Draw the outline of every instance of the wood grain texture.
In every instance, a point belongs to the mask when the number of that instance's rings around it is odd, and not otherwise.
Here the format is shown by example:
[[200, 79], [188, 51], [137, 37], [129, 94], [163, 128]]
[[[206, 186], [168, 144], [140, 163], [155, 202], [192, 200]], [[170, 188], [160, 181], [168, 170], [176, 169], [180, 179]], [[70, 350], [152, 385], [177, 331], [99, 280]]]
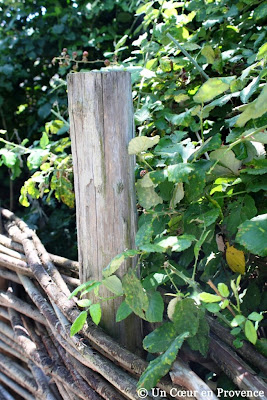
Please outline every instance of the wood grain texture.
[[[80, 272], [80, 278], [82, 282], [92, 279], [102, 280], [102, 271], [109, 263], [113, 257], [124, 250], [134, 248], [134, 240], [136, 232], [136, 208], [134, 182], [134, 170], [135, 162], [134, 157], [128, 155], [127, 147], [134, 134], [132, 97], [130, 73], [124, 71], [75, 73], [68, 76], [68, 94], [75, 188]], [[115, 299], [103, 303], [103, 310], [102, 327], [112, 336], [116, 338], [128, 348], [136, 351], [136, 347], [141, 347], [141, 323], [136, 317], [130, 317], [125, 321], [115, 323], [115, 315], [121, 300]], [[135, 260], [129, 259], [119, 270], [117, 275], [122, 276], [128, 268], [132, 267]], [[112, 293], [101, 286], [100, 292], [101, 296], [110, 297]]]

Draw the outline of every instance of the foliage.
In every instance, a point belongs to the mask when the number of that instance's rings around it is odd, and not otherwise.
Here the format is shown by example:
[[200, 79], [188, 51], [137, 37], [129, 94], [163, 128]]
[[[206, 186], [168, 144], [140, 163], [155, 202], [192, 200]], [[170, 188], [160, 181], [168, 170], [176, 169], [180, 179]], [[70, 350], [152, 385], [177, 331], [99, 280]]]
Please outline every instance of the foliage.
[[[99, 284], [104, 284], [115, 297], [123, 297], [123, 301], [117, 312], [117, 321], [121, 321], [133, 312], [148, 322], [163, 322], [143, 340], [146, 351], [159, 355], [150, 364], [140, 379], [139, 385], [149, 389], [169, 370], [183, 342], [205, 356], [208, 350], [209, 326], [204, 315], [209, 311], [231, 329], [236, 347], [241, 347], [244, 340], [250, 341], [259, 351], [265, 352], [259, 328], [263, 328], [264, 280], [263, 259], [266, 255], [266, 207], [264, 200], [266, 185], [266, 129], [267, 125], [266, 46], [266, 6], [263, 1], [234, 0], [230, 1], [196, 0], [178, 2], [161, 0], [139, 1], [136, 13], [137, 21], [143, 21], [132, 34], [132, 44], [128, 50], [130, 30], [103, 54], [113, 62], [105, 64], [107, 70], [129, 70], [132, 75], [135, 118], [138, 136], [129, 143], [129, 154], [137, 157], [136, 177], [139, 217], [135, 250], [129, 249], [115, 257], [104, 270], [102, 282], [89, 281], [73, 292], [72, 296], [83, 297], [93, 290], [97, 296]], [[15, 175], [19, 173], [20, 147], [24, 147], [24, 154], [28, 154], [28, 167], [35, 172], [22, 188], [22, 201], [26, 206], [29, 195], [39, 197], [43, 187], [49, 193], [53, 190], [59, 199], [70, 202], [72, 189], [68, 182], [71, 177], [67, 160], [71, 160], [62, 143], [63, 138], [58, 140], [62, 150], [57, 152], [50, 134], [46, 131], [31, 146], [6, 144], [1, 150], [1, 161], [10, 168]], [[96, 324], [100, 322], [102, 297], [94, 305], [82, 298], [78, 303], [83, 310], [73, 325], [71, 333], [75, 334], [81, 329], [89, 313]], [[121, 280], [115, 275], [125, 258], [139, 256], [140, 278], [135, 270], [128, 271]], [[59, 57], [61, 76], [75, 63], [73, 40]], [[164, 302], [168, 295], [174, 296], [167, 309], [168, 321], [164, 319]], [[40, 100], [39, 114], [48, 110], [48, 106]], [[57, 23], [53, 33], [59, 35], [64, 23]], [[61, 118], [65, 119], [64, 101], [60, 104]], [[53, 162], [52, 169], [47, 178], [46, 164]], [[62, 183], [57, 173], [63, 169]], [[110, 2], [104, 2], [106, 8], [112, 7]], [[125, 8], [126, 2], [121, 2], [120, 7]], [[59, 20], [66, 14], [62, 11]]]
[[[67, 102], [65, 77], [75, 64], [67, 65], [62, 62], [59, 69], [53, 62], [53, 58], [59, 54], [64, 59], [62, 49], [68, 48], [68, 52], [72, 55], [82, 68], [87, 62], [94, 68], [102, 66], [104, 62], [98, 63], [96, 59], [103, 59], [103, 52], [111, 52], [114, 48], [114, 42], [118, 46], [116, 58], [120, 59], [120, 37], [125, 34], [127, 39], [134, 26], [134, 14], [135, 0], [109, 0], [102, 2], [90, 0], [84, 1], [57, 1], [45, 0], [41, 3], [8, 0], [0, 3], [0, 15], [1, 19], [0, 34], [1, 49], [0, 60], [0, 129], [6, 132], [3, 139], [14, 144], [0, 142], [0, 158], [1, 206], [7, 207], [22, 214], [34, 229], [39, 228], [41, 237], [49, 246], [51, 252], [60, 252], [66, 256], [71, 246], [70, 257], [77, 257], [76, 241], [73, 209], [74, 201], [69, 143]], [[57, 215], [60, 221], [63, 213], [66, 220], [57, 227], [49, 223]], [[60, 241], [70, 244], [66, 250], [56, 239], [61, 236]], [[49, 143], [45, 146], [46, 137], [42, 133], [48, 129]], [[127, 53], [127, 44], [125, 39], [123, 47]], [[30, 207], [26, 212], [20, 204]], [[61, 203], [54, 201], [54, 195]], [[60, 130], [56, 127], [60, 123]]]
[[[207, 354], [209, 326], [205, 318], [205, 312], [210, 312], [231, 328], [236, 347], [241, 347], [244, 339], [260, 348], [258, 336], [263, 317], [258, 303], [245, 300], [250, 294], [248, 288], [253, 281], [259, 297], [263, 300], [262, 285], [264, 278], [261, 257], [266, 256], [266, 210], [263, 200], [266, 187], [266, 164], [265, 153], [267, 119], [266, 65], [266, 28], [262, 25], [267, 13], [263, 2], [238, 0], [217, 2], [197, 0], [182, 2], [153, 0], [141, 4], [136, 13], [144, 16], [143, 29], [138, 39], [133, 42], [134, 50], [131, 58], [116, 66], [108, 66], [109, 70], [122, 68], [131, 71], [134, 87], [136, 125], [139, 135], [129, 143], [129, 153], [137, 156], [136, 185], [139, 207], [139, 222], [136, 243], [141, 269], [141, 279], [131, 270], [122, 278], [122, 287], [125, 300], [118, 311], [117, 319], [121, 320], [133, 312], [148, 322], [163, 321], [162, 325], [143, 339], [146, 351], [162, 354], [151, 362], [139, 381], [140, 387], [151, 388], [169, 369], [183, 341], [203, 354]], [[162, 290], [175, 296], [168, 308], [169, 322], [164, 322], [161, 296], [157, 290], [160, 285]], [[104, 276], [113, 276], [126, 256], [126, 252], [116, 257], [104, 271]], [[148, 312], [151, 307], [160, 312], [153, 319]]]

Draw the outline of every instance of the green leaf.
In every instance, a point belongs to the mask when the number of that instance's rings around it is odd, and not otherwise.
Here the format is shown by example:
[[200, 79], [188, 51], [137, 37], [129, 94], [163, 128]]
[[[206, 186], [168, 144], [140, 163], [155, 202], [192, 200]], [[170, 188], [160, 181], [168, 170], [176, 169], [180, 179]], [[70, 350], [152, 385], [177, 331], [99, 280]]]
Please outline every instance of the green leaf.
[[220, 311], [220, 305], [217, 303], [207, 303], [206, 305], [205, 303], [205, 307], [209, 312], [213, 313], [216, 313]]
[[233, 344], [237, 349], [242, 347], [243, 346], [243, 342], [238, 338], [236, 338], [233, 342]]
[[70, 329], [70, 334], [71, 338], [73, 336], [82, 329], [86, 321], [87, 317], [87, 311], [82, 311], [75, 320], [72, 325]]
[[119, 322], [125, 319], [131, 314], [132, 314], [132, 310], [124, 300], [120, 305], [117, 311], [116, 316], [116, 322]]
[[123, 293], [122, 284], [120, 279], [115, 275], [111, 275], [102, 281], [102, 284], [109, 290], [116, 295], [121, 296]]
[[160, 353], [166, 351], [172, 343], [175, 338], [177, 335], [174, 325], [172, 322], [166, 322], [146, 336], [143, 341], [143, 346], [145, 350], [151, 353]]
[[101, 308], [101, 307], [99, 303], [95, 303], [97, 304], [92, 304], [89, 309], [90, 315], [92, 319], [93, 322], [97, 325], [98, 325], [101, 319], [101, 313], [102, 315]]
[[198, 199], [202, 196], [206, 181], [205, 180], [205, 173], [203, 170], [202, 171], [198, 165], [195, 165], [193, 171], [189, 174], [188, 179], [188, 183], [185, 184], [185, 191], [187, 200], [190, 202], [194, 201]]
[[188, 164], [181, 163], [179, 164], [172, 165], [167, 168], [168, 176], [169, 181], [176, 183], [183, 182], [188, 182], [188, 177], [190, 173], [194, 170], [194, 167], [192, 165]]
[[174, 311], [172, 318], [177, 334], [181, 334], [184, 332], [188, 332], [190, 336], [194, 336], [199, 328], [199, 323], [200, 313], [198, 308], [193, 299], [189, 298], [180, 300], [176, 303]]
[[246, 318], [242, 315], [236, 315], [231, 322], [231, 326], [233, 327], [240, 326], [246, 321]]
[[77, 303], [78, 306], [81, 307], [86, 308], [84, 307], [89, 307], [92, 303], [92, 301], [88, 299], [81, 299], [83, 300], [78, 300]]
[[101, 285], [101, 282], [97, 281], [95, 282], [91, 285], [85, 288], [80, 295], [80, 297], [82, 297], [87, 294], [93, 290], [94, 290], [99, 286]]
[[132, 249], [134, 250], [127, 250], [119, 254], [112, 259], [109, 265], [105, 268], [103, 270], [102, 274], [104, 278], [106, 278], [113, 274], [119, 269], [122, 264], [127, 258], [137, 256], [135, 255], [140, 254], [140, 251], [136, 250]]
[[115, 46], [115, 50], [117, 50], [124, 45], [128, 37], [128, 35], [123, 35], [125, 36], [122, 36], [120, 40], [119, 40]]
[[2, 155], [2, 159], [4, 163], [8, 168], [12, 168], [15, 165], [17, 158], [16, 154], [14, 152], [10, 151], [5, 148], [1, 149], [0, 150], [0, 155]]
[[266, 247], [267, 239], [267, 214], [262, 214], [255, 217], [248, 221], [246, 221], [238, 227], [238, 232], [236, 237], [236, 241], [243, 246], [252, 253], [263, 257], [267, 257], [267, 245]]
[[226, 298], [228, 297], [230, 293], [228, 288], [227, 285], [223, 283], [219, 283], [218, 285], [218, 289], [222, 297]]
[[139, 182], [141, 180], [138, 180], [136, 184], [136, 188], [138, 200], [139, 204], [146, 209], [149, 209], [163, 203], [163, 199], [156, 193], [153, 187], [147, 187], [145, 188], [141, 186]]
[[257, 99], [247, 105], [245, 109], [238, 118], [236, 122], [236, 126], [241, 127], [242, 127], [251, 119], [255, 119], [260, 117], [267, 112], [267, 85], [265, 85]]
[[232, 150], [222, 148], [214, 151], [210, 153], [210, 159], [213, 160], [217, 161], [223, 166], [227, 168], [231, 171], [236, 175], [240, 174], [239, 173], [239, 170], [242, 164], [242, 161], [238, 160], [235, 156], [234, 152]]
[[144, 311], [148, 311], [149, 303], [148, 296], [144, 290], [140, 281], [137, 277], [133, 270], [129, 270], [127, 274], [122, 278], [122, 284], [125, 295], [125, 300], [126, 302], [136, 315], [140, 316], [141, 318], [145, 318]]
[[215, 59], [215, 55], [214, 51], [212, 47], [208, 45], [207, 45], [201, 50], [201, 54], [206, 58], [208, 64], [213, 64], [213, 63]]
[[146, 317], [147, 321], [152, 322], [162, 322], [164, 307], [164, 303], [161, 294], [157, 291], [155, 291], [151, 293], [148, 293], [149, 304], [148, 308], [146, 312]]
[[201, 311], [200, 316], [199, 323], [199, 327], [197, 332], [195, 336], [191, 337], [188, 338], [187, 341], [191, 349], [195, 351], [199, 351], [205, 358], [207, 354], [209, 347], [209, 340], [210, 342], [209, 336], [210, 328], [208, 323], [206, 320], [205, 316], [205, 312]]
[[225, 78], [210, 78], [201, 86], [197, 93], [193, 98], [196, 103], [203, 103], [208, 102], [215, 98], [217, 96], [228, 90], [230, 86], [229, 83], [226, 83], [222, 80]]
[[201, 215], [196, 219], [191, 220], [200, 224], [203, 224], [205, 228], [206, 228], [212, 224], [216, 221], [220, 214], [220, 210], [217, 208], [215, 208], [211, 210], [206, 212]]
[[144, 177], [142, 179], [138, 180], [140, 186], [143, 187], [152, 187], [150, 186], [154, 187], [158, 185], [154, 184], [150, 177], [150, 173], [146, 173]]
[[173, 236], [165, 237], [164, 239], [158, 240], [155, 244], [165, 249], [171, 248], [174, 251], [180, 252], [183, 251], [191, 246], [192, 242], [196, 238], [192, 235], [190, 235], [184, 234], [186, 235], [177, 236]]
[[245, 335], [248, 340], [253, 344], [255, 345], [257, 341], [257, 333], [255, 328], [252, 322], [248, 320], [247, 320], [245, 324]]
[[40, 140], [40, 147], [43, 149], [47, 148], [46, 147], [49, 143], [49, 138], [46, 132], [43, 132], [42, 136]]
[[75, 296], [80, 292], [81, 292], [94, 284], [97, 281], [91, 280], [89, 281], [88, 281], [80, 285], [72, 291], [72, 292], [69, 297], [69, 299], [70, 299]]
[[240, 98], [242, 102], [243, 103], [247, 103], [247, 102], [252, 95], [257, 89], [259, 85], [260, 81], [260, 76], [258, 76], [253, 79], [248, 86], [243, 89], [240, 93]]
[[146, 243], [148, 244], [146, 244], [139, 246], [139, 249], [147, 253], [152, 253], [156, 252], [158, 253], [162, 253], [166, 250], [164, 248], [156, 244]]
[[256, 312], [251, 312], [253, 313], [249, 314], [248, 319], [249, 319], [256, 322], [261, 322], [259, 321], [263, 320], [263, 315]]
[[207, 303], [212, 303], [221, 301], [221, 297], [213, 294], [211, 294], [207, 292], [203, 292], [199, 294], [199, 299], [204, 302]]
[[27, 165], [30, 170], [39, 168], [45, 158], [48, 154], [48, 151], [43, 149], [33, 149], [27, 159]]
[[[135, 112], [135, 121], [140, 124], [151, 118], [151, 115], [149, 109], [147, 105], [144, 105], [142, 108]], [[137, 151], [140, 145], [141, 147], [143, 142], [144, 143], [145, 142], [137, 141]], [[134, 146], [133, 150], [134, 152], [135, 145], [134, 143], [133, 147]], [[129, 151], [129, 154], [138, 154], [136, 153], [130, 153]], [[131, 146], [132, 148], [132, 145], [130, 141]], [[146, 70], [150, 72], [152, 71]], [[132, 140], [134, 140], [133, 138]], [[148, 143], [147, 141], [146, 143]], [[142, 149], [141, 151], [143, 151]], [[142, 70], [143, 72], [143, 69]]]
[[138, 230], [136, 234], [135, 241], [136, 246], [138, 247], [142, 245], [150, 242], [152, 238], [153, 233], [152, 220], [149, 224], [149, 222], [145, 222]]
[[259, 49], [257, 56], [257, 60], [266, 59], [267, 59], [267, 42], [263, 44]]
[[138, 154], [152, 147], [158, 143], [160, 139], [160, 137], [161, 136], [157, 135], [153, 137], [140, 136], [132, 139], [129, 144], [128, 148], [128, 152], [130, 155], [134, 154]]
[[183, 184], [184, 183], [180, 182], [176, 184], [173, 191], [173, 195], [171, 200], [170, 202], [170, 206], [171, 208], [175, 208], [178, 203], [184, 198], [184, 193]]
[[138, 382], [138, 388], [144, 388], [148, 390], [156, 386], [157, 382], [159, 381], [161, 377], [165, 376], [170, 369], [172, 365], [176, 358], [178, 351], [181, 347], [184, 341], [188, 336], [188, 332], [186, 332], [176, 337], [170, 346], [166, 351], [166, 352], [161, 355], [151, 362], [147, 368], [141, 376]]
[[[247, 167], [240, 172], [245, 173], [252, 175], [262, 175], [266, 173], [267, 173], [267, 159], [255, 159], [245, 165]], [[267, 139], [267, 135], [266, 133], [266, 137]]]
[[228, 206], [227, 210], [227, 214], [224, 220], [224, 225], [225, 223], [226, 228], [230, 235], [236, 235], [238, 226], [245, 221], [252, 218], [257, 214], [257, 210], [254, 199], [250, 195], [245, 195], [244, 197], [232, 202]]

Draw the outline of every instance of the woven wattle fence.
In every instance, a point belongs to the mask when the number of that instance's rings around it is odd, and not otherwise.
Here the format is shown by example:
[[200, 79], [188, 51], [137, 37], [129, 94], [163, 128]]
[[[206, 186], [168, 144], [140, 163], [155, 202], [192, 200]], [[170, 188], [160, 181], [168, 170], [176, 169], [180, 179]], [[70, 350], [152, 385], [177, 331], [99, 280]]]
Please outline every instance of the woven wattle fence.
[[[64, 258], [48, 254], [37, 235], [23, 221], [7, 210], [1, 208], [2, 231], [0, 235], [0, 276], [7, 289], [0, 292], [0, 381], [5, 387], [0, 386], [0, 398], [9, 399], [14, 398], [4, 389], [7, 387], [20, 396], [15, 398], [33, 399], [100, 400], [139, 399], [136, 391], [137, 379], [147, 366], [146, 362], [120, 345], [92, 323], [88, 322], [79, 336], [70, 337], [70, 326], [80, 312], [74, 301], [67, 299], [72, 289], [79, 284], [78, 273], [78, 263]], [[159, 386], [168, 393], [173, 386], [170, 379], [164, 379]]]
[[[20, 219], [6, 209], [0, 209], [0, 276], [2, 287], [0, 297], [0, 399], [9, 400], [13, 399], [84, 400], [108, 400], [139, 399], [136, 389], [138, 378], [148, 365], [144, 360], [124, 348], [94, 324], [88, 321], [79, 335], [70, 338], [70, 326], [80, 312], [74, 300], [69, 300], [69, 293], [79, 284], [78, 273], [78, 263], [47, 253], [38, 236]], [[213, 320], [209, 320], [213, 334], [211, 335], [209, 359], [202, 359], [198, 354], [186, 349], [179, 353], [184, 360], [197, 362], [214, 372], [224, 371], [241, 390], [266, 392], [266, 386], [263, 380], [231, 349], [232, 339], [228, 331]], [[180, 360], [175, 362], [171, 373], [160, 381], [158, 385], [167, 398], [182, 399], [217, 399], [211, 390], [209, 396], [203, 394], [208, 387], [188, 366], [185, 362]], [[266, 359], [258, 353], [248, 343], [238, 350], [240, 354], [259, 370], [266, 374]], [[161, 395], [157, 396], [148, 395], [147, 398], [166, 398]], [[195, 391], [195, 396], [190, 396], [189, 391]], [[260, 399], [267, 399], [263, 394]]]

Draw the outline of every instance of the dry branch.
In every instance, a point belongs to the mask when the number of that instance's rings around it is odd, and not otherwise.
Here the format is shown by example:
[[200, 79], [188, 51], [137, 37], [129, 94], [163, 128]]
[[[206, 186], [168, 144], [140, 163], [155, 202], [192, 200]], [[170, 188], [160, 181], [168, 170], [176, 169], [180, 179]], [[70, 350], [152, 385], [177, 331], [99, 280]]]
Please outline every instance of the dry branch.
[[[262, 391], [267, 394], [267, 387], [263, 380], [259, 378], [253, 370], [237, 355], [232, 351], [230, 347], [223, 343], [213, 334], [210, 341], [210, 354], [212, 358], [216, 363], [225, 373], [241, 390], [250, 391]], [[254, 400], [254, 396], [246, 396]], [[260, 398], [266, 400], [267, 398], [266, 396]]]
[[0, 399], [3, 400], [15, 400], [14, 397], [9, 394], [5, 388], [1, 385], [0, 386]]
[[[170, 375], [173, 383], [179, 385], [186, 387], [186, 391], [191, 391], [191, 397], [195, 397], [199, 400], [204, 400], [209, 399], [214, 400], [218, 400], [214, 393], [210, 389], [203, 380], [199, 378], [199, 376], [194, 373], [189, 366], [184, 363], [183, 361], [178, 359], [174, 363]], [[201, 393], [204, 391], [205, 395]]]
[[11, 379], [2, 372], [0, 372], [0, 381], [2, 382], [16, 393], [20, 395], [23, 399], [28, 400], [35, 400], [35, 397], [22, 387], [15, 381]]
[[207, 317], [211, 330], [223, 341], [230, 346], [250, 363], [257, 367], [267, 376], [267, 365], [266, 358], [255, 350], [255, 348], [247, 342], [244, 341], [241, 348], [236, 348], [233, 343], [235, 337], [230, 334], [229, 330], [220, 324], [213, 318]]
[[[46, 251], [34, 232], [22, 221], [7, 210], [0, 210], [2, 214], [8, 221], [6, 228], [15, 241], [0, 234], [0, 267], [0, 277], [20, 284], [18, 294], [0, 292], [0, 304], [7, 308], [9, 313], [0, 306], [0, 315], [6, 319], [6, 323], [0, 320], [0, 351], [6, 351], [16, 359], [9, 362], [10, 358], [0, 358], [0, 365], [3, 370], [0, 380], [21, 396], [27, 400], [32, 400], [33, 396], [29, 392], [34, 393], [35, 399], [72, 400], [103, 399], [107, 400], [138, 399], [136, 392], [136, 380], [148, 365], [144, 360], [122, 347], [104, 332], [89, 321], [82, 331], [82, 335], [69, 336], [70, 325], [80, 313], [74, 301], [68, 299], [69, 289], [63, 280], [72, 287], [80, 283], [77, 277], [78, 264], [64, 258], [50, 255]], [[217, 338], [212, 336], [210, 354], [214, 362], [243, 390], [266, 390], [266, 385], [240, 358]], [[177, 362], [172, 373], [173, 384], [168, 376], [161, 380], [157, 386], [169, 393], [172, 388], [183, 390], [197, 388], [198, 394], [204, 383], [196, 376], [191, 379], [192, 372], [186, 365]], [[256, 353], [247, 343], [240, 350], [240, 354], [262, 370], [263, 357], [255, 360]], [[222, 339], [231, 345], [232, 336], [212, 320], [211, 328], [219, 334]], [[15, 360], [21, 360], [33, 370], [35, 379], [28, 369], [20, 366]], [[201, 360], [199, 355], [195, 361], [205, 364], [206, 360]], [[59, 273], [55, 265], [59, 264], [63, 275]], [[31, 299], [26, 298], [22, 286]], [[47, 380], [47, 376], [53, 379], [54, 384]], [[25, 388], [24, 377], [29, 378]], [[9, 385], [3, 379], [10, 380]], [[9, 326], [11, 320], [13, 329]], [[183, 396], [183, 400], [190, 399]]]
[[23, 387], [36, 396], [38, 388], [36, 382], [25, 373], [19, 368], [17, 363], [12, 360], [4, 355], [0, 353], [0, 362], [1, 370], [2, 372], [10, 377], [21, 386]]
[[43, 317], [43, 316], [36, 307], [21, 300], [10, 292], [6, 292], [0, 291], [0, 300], [1, 304], [5, 306], [13, 309], [18, 311], [23, 314], [43, 324], [47, 323], [46, 322]]

